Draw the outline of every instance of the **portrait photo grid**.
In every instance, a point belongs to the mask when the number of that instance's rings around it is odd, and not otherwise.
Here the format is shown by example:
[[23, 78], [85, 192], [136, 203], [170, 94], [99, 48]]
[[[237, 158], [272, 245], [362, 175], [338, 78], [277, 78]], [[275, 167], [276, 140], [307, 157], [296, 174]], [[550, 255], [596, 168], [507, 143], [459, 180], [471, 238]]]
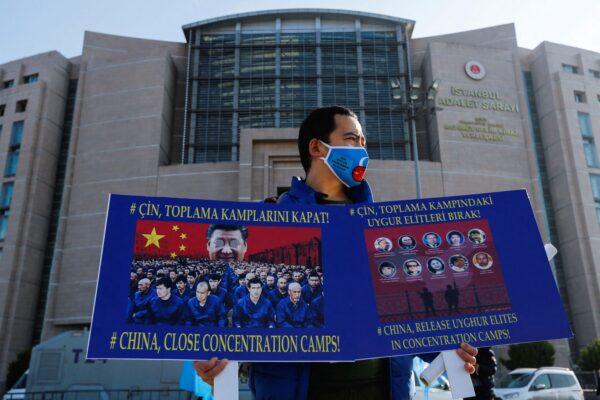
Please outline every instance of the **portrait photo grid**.
[[482, 219], [461, 222], [364, 230], [378, 313], [381, 322], [394, 322], [452, 315], [472, 314], [491, 311], [512, 309], [488, 222]]

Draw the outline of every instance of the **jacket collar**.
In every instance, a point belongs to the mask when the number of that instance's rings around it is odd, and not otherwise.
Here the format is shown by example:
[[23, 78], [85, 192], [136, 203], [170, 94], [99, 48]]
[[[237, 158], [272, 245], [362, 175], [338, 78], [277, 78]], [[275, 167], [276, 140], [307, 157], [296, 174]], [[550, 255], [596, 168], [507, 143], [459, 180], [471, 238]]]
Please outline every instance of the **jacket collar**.
[[[305, 183], [307, 182], [299, 177], [292, 177], [291, 186], [288, 194], [292, 197], [297, 198], [301, 203], [312, 204], [317, 204], [317, 196], [321, 195]], [[346, 192], [354, 204], [355, 203], [372, 203], [373, 201], [372, 193], [369, 185], [367, 181], [363, 180], [360, 185], [350, 188], [346, 188]]]

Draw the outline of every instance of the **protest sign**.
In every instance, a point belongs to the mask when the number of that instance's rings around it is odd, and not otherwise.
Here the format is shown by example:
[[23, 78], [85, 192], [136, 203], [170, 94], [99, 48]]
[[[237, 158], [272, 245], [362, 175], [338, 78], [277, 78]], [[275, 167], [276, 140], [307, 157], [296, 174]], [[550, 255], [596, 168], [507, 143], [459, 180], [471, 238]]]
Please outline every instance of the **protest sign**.
[[462, 342], [485, 346], [561, 338], [571, 334], [525, 190], [483, 194], [333, 207], [231, 202], [111, 195], [109, 203], [88, 354], [92, 358], [204, 359], [214, 356], [243, 361], [342, 361], [434, 352], [456, 348]]

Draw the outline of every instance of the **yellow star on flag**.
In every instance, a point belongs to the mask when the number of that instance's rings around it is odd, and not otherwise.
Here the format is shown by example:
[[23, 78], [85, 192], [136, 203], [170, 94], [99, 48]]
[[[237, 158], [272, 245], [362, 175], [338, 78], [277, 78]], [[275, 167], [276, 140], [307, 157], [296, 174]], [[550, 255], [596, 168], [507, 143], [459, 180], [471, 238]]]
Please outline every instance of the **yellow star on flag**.
[[173, 258], [173, 259], [177, 257], [177, 254], [173, 252], [171, 254], [170, 252], [170, 257]]
[[156, 230], [157, 229], [153, 227], [152, 232], [149, 234], [143, 234], [143, 235], [147, 240], [145, 247], [149, 247], [150, 245], [154, 245], [158, 248], [160, 248], [159, 240], [166, 236], [157, 234]]
[[172, 228], [173, 231], [177, 232], [179, 229], [180, 228], [176, 225], [175, 224]]
[[181, 250], [179, 251], [184, 251], [186, 250], [186, 246], [182, 244], [183, 245], [180, 245], [179, 249]]
[[187, 238], [187, 234], [186, 233], [182, 233], [180, 236], [181, 239], [185, 239]]

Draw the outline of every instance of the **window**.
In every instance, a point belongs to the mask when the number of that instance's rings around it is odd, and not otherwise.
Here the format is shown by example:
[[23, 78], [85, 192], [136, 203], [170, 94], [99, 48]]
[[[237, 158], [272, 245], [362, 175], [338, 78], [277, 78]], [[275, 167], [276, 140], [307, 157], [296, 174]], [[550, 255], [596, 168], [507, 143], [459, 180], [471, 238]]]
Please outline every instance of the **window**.
[[597, 98], [600, 103], [600, 93], [598, 96], [597, 94]]
[[5, 177], [15, 176], [19, 159], [21, 140], [22, 139], [23, 127], [24, 121], [18, 121], [13, 123], [11, 135], [10, 144], [5, 167]]
[[3, 82], [3, 88], [6, 89], [14, 86], [14, 80], [8, 80]]
[[590, 177], [592, 192], [594, 199], [598, 204], [600, 207], [600, 175], [596, 174], [590, 174]]
[[592, 129], [590, 119], [590, 115], [587, 113], [582, 112], [578, 112], [578, 116], [580, 132], [583, 137], [587, 136], [591, 137], [592, 135]]
[[5, 110], [5, 104], [1, 104], [3, 105], [0, 105], [0, 117], [4, 116]]
[[544, 390], [542, 389], [537, 389], [536, 386], [539, 385], [544, 385], [544, 389], [548, 389], [552, 387], [551, 384], [548, 374], [542, 374], [537, 377], [533, 382], [530, 388], [530, 390]]
[[590, 69], [589, 71], [591, 75], [595, 78], [600, 79], [600, 71], [598, 70], [594, 70]]
[[27, 104], [27, 100], [19, 100], [21, 101], [17, 101], [16, 106], [15, 112], [18, 113], [25, 112], [26, 110]]
[[578, 74], [578, 67], [576, 66], [571, 65], [567, 64], [562, 64], [562, 68], [564, 72], [572, 73], [573, 74]]
[[574, 94], [575, 102], [580, 103], [586, 103], [586, 97], [585, 92], [578, 91], [574, 91]]
[[550, 374], [550, 379], [552, 383], [552, 387], [557, 388], [564, 388], [574, 386], [576, 385], [575, 379], [572, 376], [564, 374]]
[[584, 150], [587, 166], [593, 168], [597, 168], [599, 167], [598, 163], [596, 147], [595, 146], [594, 139], [590, 137], [583, 137], [583, 142]]
[[7, 182], [2, 185], [2, 190], [0, 194], [0, 209], [5, 209], [9, 208], [12, 200], [13, 189], [14, 187], [14, 182]]
[[23, 81], [25, 84], [37, 82], [38, 80], [38, 73], [34, 74], [27, 75], [23, 77]]
[[4, 240], [6, 236], [7, 227], [8, 223], [8, 220], [10, 213], [9, 211], [2, 211], [4, 212], [0, 212], [0, 240]]

